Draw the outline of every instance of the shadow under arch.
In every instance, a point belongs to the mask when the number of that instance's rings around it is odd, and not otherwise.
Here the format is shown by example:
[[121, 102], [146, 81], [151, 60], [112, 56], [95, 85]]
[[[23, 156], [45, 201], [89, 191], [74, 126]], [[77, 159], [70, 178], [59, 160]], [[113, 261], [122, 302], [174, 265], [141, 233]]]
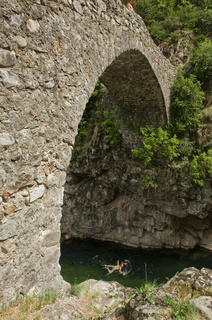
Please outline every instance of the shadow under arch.
[[106, 86], [118, 105], [123, 107], [127, 112], [131, 118], [139, 119], [140, 125], [152, 125], [156, 127], [162, 126], [168, 124], [168, 118], [164, 96], [159, 82], [147, 58], [138, 50], [130, 50], [122, 53], [108, 66], [102, 74], [99, 79]]

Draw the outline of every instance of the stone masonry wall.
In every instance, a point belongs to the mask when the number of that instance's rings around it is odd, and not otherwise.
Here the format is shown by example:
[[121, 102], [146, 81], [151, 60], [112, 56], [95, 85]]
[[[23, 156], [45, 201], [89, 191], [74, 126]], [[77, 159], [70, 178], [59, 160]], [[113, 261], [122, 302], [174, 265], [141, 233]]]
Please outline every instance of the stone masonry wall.
[[[114, 82], [114, 96], [126, 105], [130, 103], [127, 92], [131, 89], [131, 81], [135, 80], [134, 84], [137, 94], [144, 88], [156, 116], [153, 121], [166, 122], [169, 103], [170, 90], [175, 74], [175, 68], [160, 53], [150, 37], [141, 17], [128, 11], [119, 0], [104, 1], [100, 0], [87, 1], [63, 0], [59, 1], [37, 0], [1, 0], [0, 5], [0, 158], [0, 258], [0, 298], [1, 304], [10, 302], [18, 293], [23, 294], [27, 292], [41, 292], [47, 288], [51, 288], [61, 291], [68, 285], [61, 279], [59, 262], [60, 250], [60, 230], [61, 208], [63, 201], [63, 188], [66, 178], [66, 171], [70, 161], [78, 125], [88, 100], [99, 77], [103, 76], [113, 92], [114, 71], [118, 69], [121, 77], [125, 69], [122, 62], [126, 65], [127, 70], [131, 70], [130, 74], [124, 74], [122, 82], [126, 92], [123, 96], [117, 94], [117, 86]], [[140, 65], [134, 65], [132, 60], [126, 58], [126, 52], [130, 52], [135, 57], [140, 57]], [[151, 109], [144, 113], [147, 122], [151, 120]], [[157, 111], [153, 102], [155, 98], [159, 107]], [[138, 103], [135, 98], [134, 105], [138, 109]], [[135, 79], [133, 77], [133, 67], [135, 72]], [[136, 71], [140, 67], [141, 74]]]

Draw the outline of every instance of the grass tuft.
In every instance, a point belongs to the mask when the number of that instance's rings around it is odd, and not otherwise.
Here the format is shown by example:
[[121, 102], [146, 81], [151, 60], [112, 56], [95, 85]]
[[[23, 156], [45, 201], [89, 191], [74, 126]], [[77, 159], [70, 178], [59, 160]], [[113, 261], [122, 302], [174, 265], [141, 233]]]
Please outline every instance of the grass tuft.
[[3, 320], [40, 320], [40, 317], [35, 315], [35, 312], [39, 310], [43, 307], [47, 305], [55, 302], [57, 298], [57, 294], [51, 290], [47, 290], [43, 295], [34, 295], [30, 296], [26, 295], [22, 297], [19, 297], [7, 307], [3, 308], [0, 312], [0, 319]]

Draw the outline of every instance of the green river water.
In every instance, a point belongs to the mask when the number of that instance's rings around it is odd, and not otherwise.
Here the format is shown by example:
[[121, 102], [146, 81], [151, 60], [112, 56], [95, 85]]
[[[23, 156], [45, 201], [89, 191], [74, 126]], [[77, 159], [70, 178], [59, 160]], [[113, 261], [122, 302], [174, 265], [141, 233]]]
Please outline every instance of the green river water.
[[[65, 242], [61, 244], [61, 256], [60, 260], [61, 270], [61, 274], [66, 281], [72, 284], [78, 284], [83, 281], [88, 279], [92, 279], [108, 281], [117, 281], [123, 285], [134, 288], [141, 286], [142, 282], [145, 280], [151, 281], [156, 280], [158, 284], [165, 282], [176, 274], [176, 272], [180, 272], [187, 267], [195, 267], [199, 269], [203, 268], [203, 267], [212, 269], [212, 252], [194, 249], [186, 251], [178, 250], [170, 250], [166, 249], [160, 250], [150, 250], [136, 249], [107, 242], [91, 240], [81, 240], [73, 239]], [[129, 268], [130, 272], [125, 276], [122, 275], [116, 272], [109, 275], [103, 265], [109, 264], [116, 265], [118, 259], [120, 261], [128, 260], [131, 268]]]

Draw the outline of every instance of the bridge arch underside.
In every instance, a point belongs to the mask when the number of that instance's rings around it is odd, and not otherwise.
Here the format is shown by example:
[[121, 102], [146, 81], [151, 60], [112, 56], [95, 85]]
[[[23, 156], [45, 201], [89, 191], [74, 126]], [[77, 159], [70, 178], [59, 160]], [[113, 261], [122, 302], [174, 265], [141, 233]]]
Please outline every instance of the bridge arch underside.
[[164, 96], [157, 78], [146, 57], [138, 50], [129, 50], [122, 53], [108, 66], [101, 76], [100, 79], [108, 89], [118, 105], [124, 108], [131, 120], [139, 119], [139, 125], [153, 125], [157, 127], [167, 124], [168, 120], [165, 103]]

